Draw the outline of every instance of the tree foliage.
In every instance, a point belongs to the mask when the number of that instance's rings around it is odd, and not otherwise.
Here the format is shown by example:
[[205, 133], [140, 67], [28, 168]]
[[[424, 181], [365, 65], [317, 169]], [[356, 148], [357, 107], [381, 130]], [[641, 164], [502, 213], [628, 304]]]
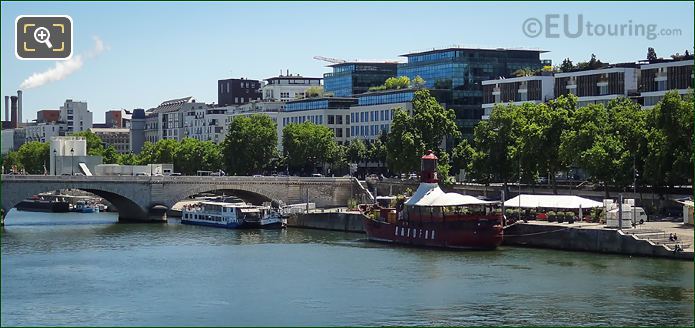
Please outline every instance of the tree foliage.
[[248, 117], [241, 116], [234, 119], [229, 126], [227, 134], [222, 144], [225, 165], [229, 173], [240, 175], [249, 175], [263, 172], [271, 163], [272, 159], [277, 157], [278, 153], [277, 148], [277, 126], [270, 116], [261, 114], [256, 114]]
[[573, 70], [574, 66], [570, 58], [565, 58], [560, 66], [560, 71], [563, 72], [569, 72]]
[[654, 48], [653, 47], [649, 47], [647, 53], [647, 57], [645, 58], [649, 61], [653, 61], [658, 59], [657, 55]]
[[44, 174], [50, 165], [49, 161], [50, 157], [50, 148], [48, 144], [49, 143], [33, 141], [23, 144], [17, 151], [18, 159], [23, 169], [29, 174]]
[[395, 172], [402, 173], [417, 171], [419, 167], [419, 159], [427, 148], [433, 150], [439, 155], [441, 153], [440, 146], [447, 136], [454, 138], [460, 138], [460, 133], [456, 125], [454, 110], [446, 109], [437, 102], [435, 98], [431, 96], [428, 90], [419, 90], [414, 93], [412, 116], [401, 109], [395, 109], [391, 130], [385, 142], [386, 160], [390, 169]]
[[367, 149], [364, 143], [361, 139], [353, 139], [348, 145], [346, 151], [346, 158], [352, 163], [358, 163], [364, 161], [367, 157]]
[[210, 141], [202, 141], [192, 138], [184, 138], [178, 145], [175, 151], [174, 168], [179, 172], [185, 175], [192, 175], [196, 174], [198, 170], [211, 171], [219, 170], [223, 164], [221, 147]]
[[311, 173], [318, 164], [331, 163], [338, 159], [338, 146], [334, 139], [334, 135], [332, 129], [306, 121], [307, 122], [296, 124], [290, 124], [284, 127], [282, 144], [284, 153], [287, 157], [287, 164], [294, 170], [301, 170], [305, 173]]
[[663, 99], [646, 114], [646, 122], [648, 131], [646, 135], [646, 155], [644, 169], [644, 175], [650, 183], [660, 186], [671, 186], [688, 183], [693, 178], [693, 151], [692, 147], [693, 131], [693, 95], [692, 91], [683, 98], [675, 91], [671, 91], [665, 95]]

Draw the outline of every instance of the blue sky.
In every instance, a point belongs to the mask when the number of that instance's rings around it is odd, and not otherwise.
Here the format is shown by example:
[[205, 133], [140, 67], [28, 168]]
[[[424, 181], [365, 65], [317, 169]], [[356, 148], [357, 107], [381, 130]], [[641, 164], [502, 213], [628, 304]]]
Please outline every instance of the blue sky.
[[[238, 77], [262, 79], [277, 75], [281, 69], [307, 76], [320, 76], [329, 70], [323, 62], [311, 58], [316, 55], [346, 59], [372, 59], [395, 60], [402, 54], [415, 50], [444, 47], [456, 44], [467, 46], [540, 48], [550, 51], [542, 56], [556, 64], [568, 56], [575, 62], [588, 59], [593, 52], [604, 62], [634, 61], [645, 57], [647, 47], [654, 47], [658, 55], [666, 57], [693, 47], [693, 2], [588, 2], [584, 3], [522, 2], [298, 2], [294, 3], [272, 2], [93, 2], [3, 2], [0, 51], [2, 96], [12, 95], [29, 75], [42, 72], [55, 66], [54, 61], [21, 61], [15, 58], [13, 47], [15, 17], [24, 14], [70, 14], [74, 23], [75, 55], [93, 52], [95, 36], [104, 42], [106, 50], [91, 58], [84, 58], [82, 67], [63, 79], [24, 90], [24, 120], [34, 119], [36, 110], [60, 107], [66, 98], [87, 101], [95, 122], [103, 122], [105, 110], [121, 108], [151, 108], [168, 99], [194, 95], [199, 101], [216, 102], [216, 81], [223, 78]], [[522, 32], [522, 25], [531, 17], [545, 23], [546, 14], [552, 14], [569, 15], [570, 22], [575, 22], [579, 14], [594, 25], [621, 24], [654, 24], [660, 29], [680, 29], [681, 36], [659, 36], [651, 41], [643, 36], [591, 36], [548, 38], [543, 35], [531, 39]]]

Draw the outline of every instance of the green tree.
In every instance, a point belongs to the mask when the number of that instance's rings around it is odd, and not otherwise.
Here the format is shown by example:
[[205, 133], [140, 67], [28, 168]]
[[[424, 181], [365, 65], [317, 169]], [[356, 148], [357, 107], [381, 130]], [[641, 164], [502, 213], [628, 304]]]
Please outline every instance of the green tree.
[[381, 164], [386, 162], [386, 148], [384, 140], [386, 140], [386, 134], [381, 134], [378, 138], [374, 139], [369, 145], [366, 154], [367, 159], [372, 162], [376, 162], [379, 168]]
[[480, 122], [474, 129], [474, 146], [476, 150], [472, 160], [472, 168], [471, 172], [474, 178], [484, 183], [488, 183], [493, 181], [502, 181], [506, 190], [507, 184], [515, 175], [518, 170], [518, 161], [515, 157], [519, 155], [517, 140], [519, 133], [516, 115], [518, 114], [518, 107], [513, 105], [496, 105], [493, 109], [491, 114], [489, 120]]
[[647, 147], [644, 169], [644, 175], [650, 183], [659, 186], [671, 186], [683, 184], [687, 184], [692, 181], [693, 173], [693, 150], [691, 146], [693, 142], [693, 91], [682, 97], [674, 90], [666, 94], [662, 100], [647, 113], [647, 130], [646, 137]]
[[426, 82], [421, 76], [417, 75], [411, 82], [411, 87], [418, 90], [424, 88]]
[[312, 86], [308, 88], [307, 88], [304, 93], [304, 98], [311, 98], [322, 97], [324, 94], [324, 90], [322, 86]]
[[452, 152], [452, 167], [457, 175], [462, 169], [466, 172], [466, 176], [470, 175], [473, 168], [472, 164], [476, 151], [467, 139], [463, 139], [462, 141], [457, 144], [454, 148]]
[[426, 90], [417, 90], [414, 94], [412, 116], [401, 109], [395, 109], [391, 130], [385, 141], [386, 159], [389, 169], [395, 172], [402, 173], [417, 171], [419, 167], [419, 159], [427, 148], [439, 153], [439, 147], [447, 136], [457, 139], [461, 136], [455, 121], [455, 114], [453, 110], [442, 107], [430, 93]]
[[104, 164], [115, 164], [117, 163], [119, 159], [119, 155], [113, 145], [109, 145], [108, 147], [104, 148], [98, 156], [102, 156], [102, 160]]
[[426, 89], [416, 91], [413, 98], [413, 104], [412, 127], [419, 136], [426, 147], [433, 150], [439, 149], [439, 145], [443, 142], [445, 137], [449, 136], [455, 139], [460, 138], [461, 135], [456, 124], [456, 115], [453, 109], [445, 109]]
[[24, 144], [17, 150], [18, 156], [23, 168], [30, 174], [42, 174], [47, 171], [50, 165], [49, 161], [50, 157], [50, 148], [48, 144], [49, 143], [32, 141]]
[[102, 139], [90, 130], [86, 130], [84, 131], [76, 132], [72, 134], [72, 136], [81, 137], [86, 139], [87, 147], [87, 154], [91, 156], [103, 156], [103, 152], [105, 148]]
[[[534, 144], [534, 153], [530, 155], [524, 152], [525, 157], [522, 154], [522, 162], [527, 164], [521, 166], [527, 169], [521, 169], [528, 173], [528, 167], [534, 165], [528, 161], [537, 161], [539, 176], [545, 176], [549, 174], [554, 193], [557, 193], [557, 185], [555, 177], [557, 172], [568, 169], [568, 163], [564, 161], [560, 153], [561, 136], [563, 132], [569, 128], [569, 121], [576, 110], [577, 97], [573, 95], [566, 95], [550, 101], [546, 104], [539, 104], [535, 106], [535, 112], [525, 114], [532, 116], [527, 119], [533, 125], [538, 126], [540, 135], [531, 134], [541, 138], [537, 138], [527, 141]], [[531, 126], [521, 132], [527, 134], [531, 133], [535, 127]], [[526, 174], [527, 182], [530, 175]], [[535, 182], [535, 178], [531, 182]]]
[[140, 153], [138, 162], [143, 165], [150, 164], [155, 164], [174, 163], [176, 154], [179, 146], [179, 142], [172, 139], [163, 139], [156, 142], [157, 143], [145, 142]]
[[574, 68], [574, 66], [570, 58], [565, 58], [560, 66], [560, 71], [563, 72], [569, 72], [573, 70]]
[[452, 179], [449, 174], [452, 167], [450, 158], [447, 152], [441, 151], [438, 155], [437, 153], [438, 161], [437, 166], [438, 178], [441, 183], [448, 185], [453, 183]]
[[185, 175], [194, 175], [198, 170], [215, 171], [219, 170], [222, 166], [222, 153], [219, 146], [210, 141], [202, 141], [192, 138], [184, 138], [176, 150], [174, 165], [175, 169]]
[[11, 151], [6, 154], [2, 156], [2, 164], [4, 171], [1, 173], [9, 172], [13, 170], [21, 171], [24, 168], [20, 157], [18, 151]]
[[117, 164], [124, 165], [136, 165], [139, 163], [137, 154], [132, 153], [122, 153], [124, 154], [119, 154], [117, 158]]
[[294, 170], [300, 169], [307, 173], [313, 172], [317, 165], [325, 163], [331, 163], [336, 159], [336, 155], [338, 151], [338, 146], [334, 139], [333, 130], [325, 126], [319, 125], [307, 121], [299, 124], [290, 124], [284, 127], [283, 132], [283, 151], [287, 158], [288, 165]]
[[602, 104], [592, 104], [577, 109], [570, 122], [570, 128], [563, 133], [560, 151], [566, 162], [574, 164], [585, 169], [590, 176], [591, 180], [604, 183], [606, 199], [608, 195], [608, 187], [616, 183], [616, 171], [620, 170], [621, 162], [624, 162], [626, 157], [630, 157], [617, 135], [613, 126], [609, 124], [609, 113]]
[[353, 139], [347, 147], [346, 152], [346, 158], [352, 163], [357, 163], [361, 162], [365, 160], [367, 156], [367, 149], [364, 143], [361, 139]]
[[277, 126], [270, 116], [262, 114], [255, 114], [248, 117], [237, 117], [230, 123], [226, 137], [222, 144], [225, 165], [230, 174], [241, 175], [249, 175], [262, 172], [271, 164], [271, 160], [278, 156], [277, 145]]
[[652, 61], [657, 60], [658, 58], [654, 48], [649, 46], [646, 59], [651, 62]]

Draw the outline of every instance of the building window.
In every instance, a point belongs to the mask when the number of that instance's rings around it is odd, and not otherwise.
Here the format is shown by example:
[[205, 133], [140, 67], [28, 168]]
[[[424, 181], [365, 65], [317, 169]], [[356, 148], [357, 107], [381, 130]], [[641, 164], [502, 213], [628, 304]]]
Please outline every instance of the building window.
[[666, 80], [661, 80], [663, 81], [657, 81], [657, 91], [666, 91]]
[[599, 88], [599, 94], [602, 95], [607, 95], [608, 93], [608, 85], [601, 85]]

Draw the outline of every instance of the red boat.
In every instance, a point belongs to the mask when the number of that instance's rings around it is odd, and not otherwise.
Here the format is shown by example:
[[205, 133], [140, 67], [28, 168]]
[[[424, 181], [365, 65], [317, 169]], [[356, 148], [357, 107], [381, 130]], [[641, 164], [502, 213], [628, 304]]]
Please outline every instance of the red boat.
[[409, 200], [397, 202], [396, 208], [383, 207], [379, 204], [359, 206], [364, 216], [364, 226], [369, 240], [417, 246], [462, 249], [494, 249], [501, 244], [503, 237], [503, 215], [500, 209], [501, 202], [485, 201], [472, 196], [444, 192], [439, 188], [436, 170], [438, 158], [430, 150], [421, 159], [421, 184]]

